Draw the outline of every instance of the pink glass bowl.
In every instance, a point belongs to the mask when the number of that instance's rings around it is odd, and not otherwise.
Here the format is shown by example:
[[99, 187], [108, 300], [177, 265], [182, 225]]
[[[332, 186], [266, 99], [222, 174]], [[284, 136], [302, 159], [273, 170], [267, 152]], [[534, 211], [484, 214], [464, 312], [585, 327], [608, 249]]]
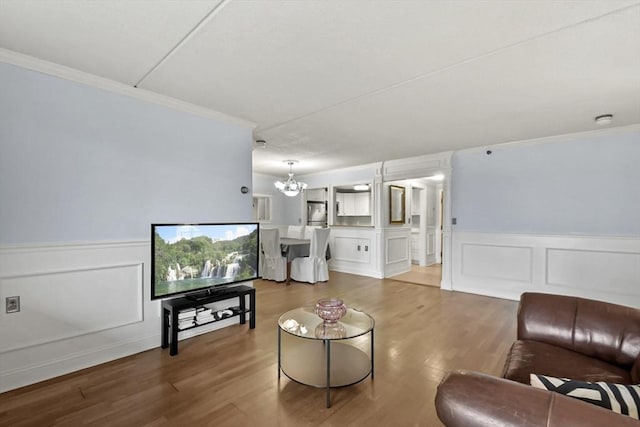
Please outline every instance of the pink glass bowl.
[[347, 310], [346, 306], [341, 299], [333, 298], [325, 298], [318, 301], [315, 307], [315, 313], [327, 323], [335, 323], [346, 314]]

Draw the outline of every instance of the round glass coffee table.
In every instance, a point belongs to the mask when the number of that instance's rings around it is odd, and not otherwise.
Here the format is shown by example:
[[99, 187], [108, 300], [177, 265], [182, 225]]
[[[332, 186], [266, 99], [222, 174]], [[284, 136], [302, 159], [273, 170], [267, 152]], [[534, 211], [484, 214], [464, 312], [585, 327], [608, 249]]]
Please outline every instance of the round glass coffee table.
[[281, 372], [291, 379], [302, 384], [326, 389], [326, 408], [330, 407], [330, 391], [332, 387], [340, 387], [352, 385], [363, 380], [368, 376], [374, 377], [374, 320], [369, 314], [349, 307], [346, 313], [337, 323], [325, 323], [314, 311], [314, 306], [295, 308], [283, 314], [278, 319], [278, 379]]

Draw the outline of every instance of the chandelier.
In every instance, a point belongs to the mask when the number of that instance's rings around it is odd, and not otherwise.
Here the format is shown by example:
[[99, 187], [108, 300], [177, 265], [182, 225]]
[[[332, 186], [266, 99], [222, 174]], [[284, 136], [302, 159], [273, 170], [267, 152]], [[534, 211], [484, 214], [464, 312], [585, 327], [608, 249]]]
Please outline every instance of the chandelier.
[[289, 169], [288, 178], [285, 182], [279, 181], [275, 182], [275, 187], [281, 192], [285, 195], [289, 197], [294, 197], [307, 188], [307, 184], [302, 182], [297, 182], [293, 177], [292, 166], [299, 161], [296, 160], [288, 160], [283, 161], [289, 165]]

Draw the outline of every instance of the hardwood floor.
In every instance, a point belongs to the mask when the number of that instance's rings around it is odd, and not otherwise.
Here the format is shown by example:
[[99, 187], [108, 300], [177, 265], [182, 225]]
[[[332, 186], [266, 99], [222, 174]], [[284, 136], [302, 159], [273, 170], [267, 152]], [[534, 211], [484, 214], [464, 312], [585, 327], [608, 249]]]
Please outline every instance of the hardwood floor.
[[442, 264], [432, 264], [434, 265], [427, 266], [411, 265], [411, 271], [391, 277], [391, 279], [420, 285], [440, 287], [442, 275]]
[[[267, 281], [254, 281], [257, 292], [257, 329], [249, 330], [247, 325], [236, 325], [181, 341], [178, 356], [170, 357], [168, 351], [158, 348], [0, 395], [0, 425], [7, 426], [104, 426], [202, 426], [440, 426], [433, 403], [437, 385], [447, 370], [468, 369], [499, 375], [508, 349], [515, 338], [516, 302], [455, 292], [448, 292], [432, 287], [332, 272], [330, 282], [312, 286], [294, 282], [289, 286]], [[277, 378], [277, 320], [280, 314], [297, 306], [314, 304], [320, 297], [339, 296], [347, 305], [364, 310], [375, 318], [375, 379], [368, 378], [356, 385], [332, 390], [332, 408], [325, 408], [324, 390], [298, 384], [285, 377]]]

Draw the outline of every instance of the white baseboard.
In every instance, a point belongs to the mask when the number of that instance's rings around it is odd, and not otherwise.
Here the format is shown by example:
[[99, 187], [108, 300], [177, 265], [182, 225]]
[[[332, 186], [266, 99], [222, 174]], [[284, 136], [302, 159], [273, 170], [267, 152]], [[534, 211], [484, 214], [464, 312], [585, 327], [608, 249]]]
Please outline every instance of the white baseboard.
[[352, 266], [333, 266], [329, 269], [332, 271], [351, 274], [381, 279], [385, 277], [381, 272], [374, 270], [370, 268], [355, 268]]
[[160, 340], [160, 333], [131, 341], [122, 342], [100, 348], [95, 348], [88, 351], [65, 355], [59, 358], [41, 362], [36, 365], [27, 365], [7, 371], [0, 372], [0, 393], [8, 391], [87, 368], [158, 347]]

